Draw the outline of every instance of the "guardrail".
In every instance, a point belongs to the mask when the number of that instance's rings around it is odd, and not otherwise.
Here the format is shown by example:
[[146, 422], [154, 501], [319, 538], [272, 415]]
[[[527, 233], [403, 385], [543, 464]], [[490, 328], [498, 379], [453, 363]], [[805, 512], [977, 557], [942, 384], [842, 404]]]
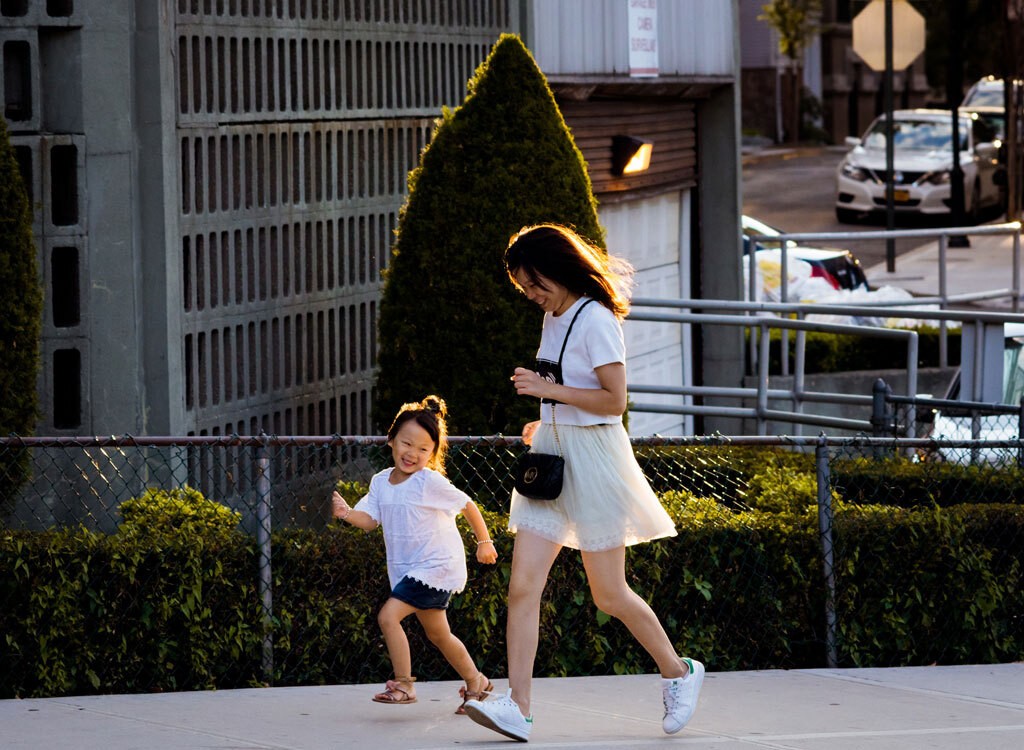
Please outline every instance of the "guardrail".
[[[916, 395], [918, 346], [918, 335], [914, 331], [832, 323], [822, 323], [769, 316], [758, 317], [691, 313], [649, 313], [633, 311], [629, 314], [629, 320], [654, 322], [691, 323], [749, 327], [758, 331], [760, 351], [757, 357], [758, 375], [758, 388], [721, 388], [702, 386], [658, 386], [631, 384], [627, 389], [633, 393], [701, 396], [742, 399], [756, 397], [756, 407], [722, 407], [687, 404], [669, 405], [638, 403], [631, 405], [632, 410], [645, 412], [756, 418], [758, 435], [766, 435], [768, 420], [852, 430], [871, 430], [870, 421], [804, 414], [801, 407], [806, 401], [870, 405], [870, 396], [804, 391], [805, 347], [806, 332], [849, 333], [871, 337], [905, 339], [907, 346], [907, 369], [908, 397]], [[769, 328], [797, 331], [796, 358], [796, 372], [792, 391], [769, 391]], [[634, 306], [654, 306], [681, 307], [688, 302], [705, 306], [708, 301], [660, 300], [638, 299], [633, 302]], [[769, 396], [790, 398], [793, 403], [793, 411], [770, 409], [768, 405]]]
[[[783, 301], [788, 300], [788, 255], [791, 249], [789, 243], [810, 242], [838, 242], [916, 238], [938, 240], [938, 284], [937, 295], [898, 303], [879, 303], [880, 307], [898, 307], [904, 305], [938, 304], [943, 311], [951, 305], [1006, 298], [1010, 298], [1013, 312], [1020, 312], [1021, 300], [1021, 257], [1020, 236], [1022, 224], [1018, 221], [999, 224], [968, 227], [852, 232], [782, 233], [771, 238], [771, 245], [778, 243], [781, 257], [780, 278], [780, 296]], [[1012, 287], [967, 294], [948, 295], [948, 265], [946, 256], [949, 236], [983, 236], [987, 235], [1013, 235], [1013, 244], [1011, 266]], [[757, 263], [750, 263], [748, 286], [749, 300], [755, 300], [758, 286]], [[946, 366], [946, 320], [939, 318], [940, 338], [940, 366]], [[788, 352], [788, 336], [783, 332], [783, 350]], [[870, 303], [862, 307], [874, 307]], [[762, 239], [758, 245], [768, 241]]]
[[[1005, 297], [1011, 297], [1014, 312], [1019, 312], [1021, 292], [1020, 249], [1021, 222], [1009, 222], [1000, 224], [962, 227], [899, 230], [886, 231], [795, 233], [782, 233], [771, 237], [770, 243], [779, 242], [781, 261], [781, 274], [780, 289], [782, 301], [788, 299], [788, 242], [796, 243], [809, 241], [844, 242], [848, 241], [898, 239], [904, 238], [939, 239], [938, 251], [939, 288], [937, 298], [942, 305], [948, 303], [946, 250], [949, 236], [1014, 235], [1011, 272], [1012, 287], [978, 293], [974, 295], [958, 295], [959, 300], [964, 302]], [[750, 274], [750, 299], [755, 299], [756, 281], [756, 271]]]
[[[667, 386], [629, 383], [628, 392], [667, 395], [700, 396], [719, 398], [757, 398], [757, 406], [753, 408], [633, 403], [630, 409], [647, 412], [747, 418], [758, 419], [758, 434], [765, 434], [767, 420], [788, 421], [799, 426], [804, 424], [872, 432], [871, 422], [804, 414], [801, 409], [804, 403], [826, 403], [871, 406], [871, 396], [851, 394], [805, 391], [806, 331], [815, 331], [908, 339], [908, 356], [906, 366], [908, 388], [904, 398], [915, 399], [917, 375], [917, 333], [904, 329], [890, 329], [873, 326], [813, 322], [804, 319], [811, 314], [884, 316], [936, 321], [940, 323], [939, 366], [949, 366], [945, 324], [951, 321], [975, 325], [977, 342], [983, 339], [983, 326], [987, 323], [1024, 323], [1024, 314], [965, 310], [908, 310], [898, 307], [804, 303], [749, 302], [725, 300], [635, 298], [628, 319], [636, 321], [730, 325], [750, 328], [749, 358], [758, 376], [758, 388], [728, 388], [704, 386]], [[768, 330], [772, 328], [796, 331], [794, 359], [794, 381], [792, 390], [768, 388]], [[642, 311], [637, 308], [664, 308], [676, 310], [706, 310], [741, 313], [733, 315], [710, 315], [706, 313], [665, 313]], [[787, 398], [793, 402], [793, 412], [768, 410], [768, 398]], [[983, 382], [984, 360], [976, 355], [971, 363], [975, 383]], [[781, 376], [789, 375], [789, 343], [783, 338]], [[911, 353], [910, 333], [914, 341]]]

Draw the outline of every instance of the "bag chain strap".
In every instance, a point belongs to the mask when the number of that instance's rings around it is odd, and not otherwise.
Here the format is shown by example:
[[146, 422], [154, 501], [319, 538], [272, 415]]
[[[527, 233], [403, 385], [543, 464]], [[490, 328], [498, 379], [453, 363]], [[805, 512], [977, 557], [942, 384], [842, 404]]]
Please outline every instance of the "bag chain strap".
[[552, 425], [557, 447], [558, 455], [561, 456], [562, 452], [558, 435], [557, 428], [557, 424], [555, 418], [555, 404], [552, 404], [551, 407], [552, 421]]

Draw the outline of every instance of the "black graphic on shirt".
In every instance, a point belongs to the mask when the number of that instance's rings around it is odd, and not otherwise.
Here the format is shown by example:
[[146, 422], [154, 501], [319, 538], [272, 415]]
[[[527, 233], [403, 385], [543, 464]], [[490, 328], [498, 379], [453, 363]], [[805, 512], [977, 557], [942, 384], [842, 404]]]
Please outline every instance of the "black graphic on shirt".
[[[551, 383], [559, 384], [563, 384], [561, 365], [557, 362], [538, 358], [535, 364], [536, 372], [545, 380]], [[553, 404], [560, 404], [563, 403], [554, 399], [542, 398], [540, 403]]]

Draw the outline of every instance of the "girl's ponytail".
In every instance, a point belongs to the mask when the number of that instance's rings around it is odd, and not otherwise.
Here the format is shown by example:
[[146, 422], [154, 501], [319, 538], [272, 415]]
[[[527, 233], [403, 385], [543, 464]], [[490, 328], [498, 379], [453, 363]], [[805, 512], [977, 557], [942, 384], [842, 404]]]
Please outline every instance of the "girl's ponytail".
[[425, 411], [435, 414], [442, 420], [446, 418], [447, 414], [447, 407], [445, 401], [436, 395], [429, 395], [423, 399], [420, 403], [421, 408]]

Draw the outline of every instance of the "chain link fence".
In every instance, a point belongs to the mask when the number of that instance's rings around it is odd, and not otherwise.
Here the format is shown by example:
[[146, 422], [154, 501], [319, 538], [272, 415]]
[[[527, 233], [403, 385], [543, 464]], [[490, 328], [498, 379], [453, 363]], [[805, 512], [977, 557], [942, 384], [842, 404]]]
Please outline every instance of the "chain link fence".
[[[873, 387], [872, 423], [874, 436], [929, 438], [935, 440], [956, 441], [1001, 440], [1024, 440], [1024, 398], [1017, 404], [979, 402], [921, 397], [896, 396], [883, 380], [878, 380]], [[976, 446], [952, 447], [941, 448], [924, 448], [919, 451], [920, 459], [928, 461], [941, 461], [974, 465], [995, 463], [1024, 465], [1024, 451], [983, 450]]]
[[[374, 474], [391, 464], [384, 438], [192, 438], [0, 439], [0, 665], [2, 697], [381, 681], [391, 674], [375, 615], [388, 593], [383, 537], [332, 521], [330, 495], [334, 488], [356, 501]], [[935, 441], [781, 438], [633, 439], [637, 460], [677, 524], [678, 536], [628, 549], [628, 582], [653, 606], [680, 652], [699, 656], [713, 670], [1024, 659], [1024, 604], [1017, 585], [1024, 562], [1018, 442], [952, 443], [942, 449], [991, 452], [1009, 460], [974, 466], [949, 454], [932, 462], [920, 451]], [[499, 437], [452, 438], [447, 475], [481, 506], [500, 555], [497, 566], [480, 565], [470, 556], [468, 586], [452, 600], [448, 619], [485, 674], [505, 674], [505, 606], [513, 539], [506, 528], [513, 462], [524, 449], [521, 440]], [[577, 675], [653, 671], [656, 667], [621, 624], [594, 609], [579, 555], [566, 549], [555, 564], [544, 598], [537, 675]], [[411, 617], [407, 622], [415, 672], [422, 680], [458, 678]]]

